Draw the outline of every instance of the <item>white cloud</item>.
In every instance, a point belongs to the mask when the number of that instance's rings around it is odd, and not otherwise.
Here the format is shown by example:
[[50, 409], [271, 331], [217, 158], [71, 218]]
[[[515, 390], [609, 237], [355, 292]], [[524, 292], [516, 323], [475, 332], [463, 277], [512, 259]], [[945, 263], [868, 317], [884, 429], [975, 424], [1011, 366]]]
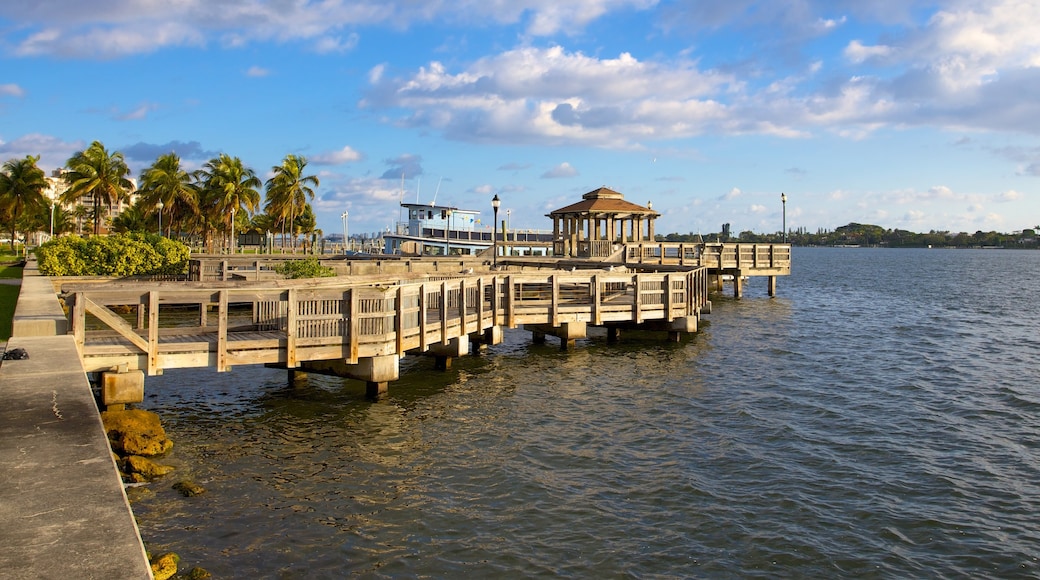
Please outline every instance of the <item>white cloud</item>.
[[1000, 202], [1010, 202], [1022, 200], [1025, 197], [1022, 193], [1015, 190], [1009, 190], [999, 194], [995, 196], [995, 201]]
[[50, 0], [46, 2], [28, 2], [0, 8], [0, 17], [16, 23], [22, 37], [15, 43], [17, 54], [25, 56], [51, 54], [83, 58], [98, 56], [105, 58], [150, 52], [170, 46], [202, 46], [216, 42], [224, 46], [237, 47], [264, 41], [288, 42], [307, 40], [318, 53], [344, 52], [356, 46], [359, 37], [354, 32], [343, 34], [344, 30], [369, 25], [405, 28], [438, 20], [485, 26], [489, 23], [511, 25], [524, 23], [528, 35], [542, 36], [560, 33], [576, 34], [591, 22], [615, 11], [626, 9], [642, 10], [655, 6], [659, 0], [574, 0], [567, 2], [552, 0], [456, 0], [452, 2], [414, 2], [407, 0], [372, 0], [305, 2], [269, 2], [265, 0], [183, 0], [162, 4], [145, 0], [112, 0], [104, 2], [85, 2], [81, 0]]
[[0, 84], [0, 96], [24, 97], [26, 91], [16, 84], [10, 83], [8, 84]]
[[22, 158], [27, 155], [40, 156], [38, 166], [46, 171], [62, 167], [73, 154], [84, 149], [87, 145], [82, 141], [65, 142], [55, 136], [34, 133], [21, 136], [10, 142], [5, 142], [0, 138], [0, 159]]
[[540, 176], [543, 178], [565, 178], [578, 176], [580, 172], [567, 162], [563, 162], [558, 165], [545, 172]]
[[259, 66], [254, 65], [249, 68], [246, 72], [246, 76], [250, 77], [259, 78], [265, 77], [270, 75], [270, 70]]
[[311, 161], [317, 165], [337, 165], [359, 161], [362, 157], [362, 155], [349, 146], [344, 146], [341, 150], [318, 154], [312, 157]]
[[734, 187], [728, 192], [720, 197], [719, 199], [725, 201], [732, 200], [742, 195], [742, 191], [738, 188]]
[[870, 46], [865, 46], [858, 40], [853, 40], [848, 44], [844, 50], [844, 56], [852, 62], [858, 64], [875, 57], [882, 57], [887, 56], [894, 51], [891, 47], [882, 45]]

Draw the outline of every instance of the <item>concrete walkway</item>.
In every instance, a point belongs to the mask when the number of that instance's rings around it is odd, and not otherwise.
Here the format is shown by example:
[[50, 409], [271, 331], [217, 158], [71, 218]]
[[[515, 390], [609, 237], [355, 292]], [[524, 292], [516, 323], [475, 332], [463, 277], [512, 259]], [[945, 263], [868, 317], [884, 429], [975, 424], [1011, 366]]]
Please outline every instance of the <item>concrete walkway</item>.
[[105, 435], [96, 404], [72, 337], [65, 334], [65, 320], [50, 281], [27, 268], [15, 316], [14, 333], [5, 350], [25, 349], [28, 359], [0, 361], [0, 577], [16, 579], [54, 578], [145, 579], [152, 577], [140, 536]]

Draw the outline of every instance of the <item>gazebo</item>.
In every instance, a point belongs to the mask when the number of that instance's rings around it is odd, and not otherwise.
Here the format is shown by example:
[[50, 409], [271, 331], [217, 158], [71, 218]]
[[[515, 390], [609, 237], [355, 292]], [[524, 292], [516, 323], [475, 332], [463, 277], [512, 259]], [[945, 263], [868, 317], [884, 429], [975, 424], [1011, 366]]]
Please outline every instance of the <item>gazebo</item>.
[[604, 187], [583, 194], [581, 201], [546, 214], [553, 220], [554, 255], [586, 258], [595, 257], [608, 257], [620, 248], [621, 244], [654, 241], [654, 220], [661, 215], [651, 209], [649, 202], [646, 207], [626, 201], [621, 193]]

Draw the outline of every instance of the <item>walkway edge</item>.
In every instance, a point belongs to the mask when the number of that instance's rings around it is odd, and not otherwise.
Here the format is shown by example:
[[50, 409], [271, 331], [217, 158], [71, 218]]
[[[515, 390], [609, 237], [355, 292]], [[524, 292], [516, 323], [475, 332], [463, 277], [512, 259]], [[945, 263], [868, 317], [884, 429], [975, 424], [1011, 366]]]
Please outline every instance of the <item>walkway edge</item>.
[[[110, 448], [91, 389], [72, 335], [54, 336], [13, 336], [6, 350], [24, 349], [29, 357], [23, 360], [4, 360], [0, 365], [0, 564], [4, 578], [21, 579], [53, 578], [152, 579], [145, 549]], [[39, 278], [46, 285], [23, 284], [18, 306], [35, 285], [34, 301], [47, 302], [45, 294], [58, 305], [48, 278]]]

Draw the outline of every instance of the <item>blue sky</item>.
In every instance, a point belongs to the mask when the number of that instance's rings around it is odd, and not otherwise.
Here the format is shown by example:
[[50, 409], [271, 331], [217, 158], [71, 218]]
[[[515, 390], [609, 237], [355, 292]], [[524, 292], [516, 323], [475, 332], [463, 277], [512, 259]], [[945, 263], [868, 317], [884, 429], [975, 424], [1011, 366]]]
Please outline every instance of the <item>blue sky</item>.
[[321, 182], [313, 205], [327, 234], [342, 231], [341, 212], [350, 211], [350, 233], [382, 231], [400, 218], [399, 201], [436, 202], [484, 212], [490, 223], [492, 195], [499, 194], [515, 228], [551, 229], [546, 214], [603, 185], [662, 213], [656, 232], [715, 233], [725, 221], [736, 231], [778, 232], [782, 221], [781, 191], [787, 194], [787, 227], [814, 230], [858, 222], [916, 231], [1015, 231], [1040, 225], [1040, 3], [1035, 0], [772, 0], [660, 0], [322, 0], [37, 0], [0, 3], [0, 161], [33, 153], [48, 172], [96, 139], [124, 154], [136, 175], [159, 155], [173, 150], [193, 169], [222, 151], [239, 157], [265, 180], [287, 153], [303, 154]]

